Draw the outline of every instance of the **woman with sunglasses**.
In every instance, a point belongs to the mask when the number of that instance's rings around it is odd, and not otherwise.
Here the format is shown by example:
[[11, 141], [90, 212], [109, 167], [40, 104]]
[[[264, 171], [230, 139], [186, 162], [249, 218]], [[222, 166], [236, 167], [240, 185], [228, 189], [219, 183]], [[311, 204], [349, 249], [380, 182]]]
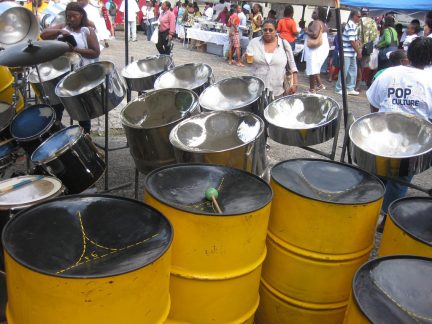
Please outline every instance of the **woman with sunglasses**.
[[[263, 80], [265, 87], [271, 91], [275, 97], [280, 97], [284, 95], [292, 94], [297, 91], [298, 77], [298, 71], [294, 59], [293, 53], [290, 44], [285, 40], [277, 36], [275, 23], [271, 21], [265, 21], [263, 25], [263, 36], [254, 38], [250, 41], [245, 54], [253, 58], [252, 67], [253, 75]], [[285, 73], [291, 73], [293, 81], [290, 87], [286, 89], [284, 87]]]

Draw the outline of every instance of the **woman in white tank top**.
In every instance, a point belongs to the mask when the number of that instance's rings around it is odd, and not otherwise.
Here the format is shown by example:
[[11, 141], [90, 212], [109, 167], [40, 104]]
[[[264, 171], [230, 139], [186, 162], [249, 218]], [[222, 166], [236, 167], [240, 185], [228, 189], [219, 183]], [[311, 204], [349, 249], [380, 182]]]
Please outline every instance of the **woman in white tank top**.
[[[78, 53], [82, 58], [82, 64], [85, 65], [98, 61], [100, 54], [100, 47], [94, 29], [88, 26], [88, 21], [86, 13], [82, 7], [75, 2], [72, 2], [67, 5], [65, 12], [66, 20], [66, 24], [61, 24], [50, 27], [44, 30], [41, 34], [41, 39], [56, 39], [60, 37], [70, 35], [74, 36], [76, 42], [76, 46], [69, 44], [70, 50], [72, 52]], [[55, 108], [57, 120], [61, 121], [64, 108], [61, 104], [52, 107]], [[84, 129], [85, 133], [90, 133], [91, 125], [91, 120], [86, 121], [80, 121], [79, 123]]]

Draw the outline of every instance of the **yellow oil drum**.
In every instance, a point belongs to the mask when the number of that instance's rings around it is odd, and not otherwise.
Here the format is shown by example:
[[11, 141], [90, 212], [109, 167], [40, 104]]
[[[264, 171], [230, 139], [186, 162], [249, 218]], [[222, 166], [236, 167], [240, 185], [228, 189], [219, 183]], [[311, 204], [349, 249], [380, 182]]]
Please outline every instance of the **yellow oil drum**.
[[398, 254], [406, 254], [423, 256], [428, 257], [432, 257], [432, 198], [428, 197], [411, 197], [407, 198], [403, 198], [393, 202], [389, 207], [388, 211], [388, 215], [384, 229], [378, 254], [382, 256]]
[[[272, 191], [268, 184], [253, 174], [229, 167], [206, 164], [179, 164], [161, 168], [149, 174], [146, 179], [144, 201], [157, 209], [167, 216], [173, 225], [175, 233], [172, 250], [172, 262], [170, 288], [171, 302], [171, 310], [169, 316], [170, 323], [253, 323], [253, 317], [259, 303], [259, 287], [262, 263], [266, 255], [265, 239], [269, 220]], [[205, 193], [210, 187], [218, 190], [217, 202], [223, 213], [217, 213], [213, 202], [206, 200]]]
[[2, 237], [5, 254], [6, 276], [8, 296], [6, 315], [8, 324], [84, 324], [107, 323], [111, 324], [128, 323], [164, 323], [168, 315], [170, 306], [169, 288], [170, 250], [173, 234], [171, 224], [162, 214], [151, 207], [137, 201], [113, 196], [91, 195], [79, 195], [52, 199], [18, 213], [6, 224]]
[[432, 282], [431, 278], [432, 268], [432, 259], [416, 256], [396, 255], [379, 258], [368, 262], [361, 267], [354, 276], [352, 287], [352, 293], [343, 324], [367, 324], [372, 323], [376, 324], [399, 323], [432, 323]]
[[311, 159], [296, 159], [282, 162], [273, 167], [271, 174], [271, 184], [274, 194], [267, 241], [268, 254], [263, 266], [261, 291], [266, 292], [261, 295], [262, 301], [255, 319], [259, 324], [284, 323], [291, 323], [291, 318], [297, 318], [293, 323], [319, 323], [327, 321], [331, 323], [341, 322], [348, 302], [353, 275], [360, 265], [367, 260], [374, 243], [374, 234], [384, 192], [384, 186], [378, 178], [352, 166], [330, 161]]
[[[15, 92], [15, 90], [12, 85], [14, 80], [14, 79], [11, 73], [8, 68], [4, 66], [0, 66], [0, 101], [6, 102], [8, 103], [12, 103], [13, 95]], [[23, 97], [19, 92], [18, 102], [15, 109], [18, 112], [22, 110], [24, 106], [24, 102]]]

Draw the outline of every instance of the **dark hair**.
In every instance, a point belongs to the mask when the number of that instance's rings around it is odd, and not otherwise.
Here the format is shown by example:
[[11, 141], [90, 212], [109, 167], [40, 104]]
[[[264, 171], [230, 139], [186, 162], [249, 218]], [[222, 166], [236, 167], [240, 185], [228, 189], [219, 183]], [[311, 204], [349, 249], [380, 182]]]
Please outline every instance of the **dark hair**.
[[354, 16], [361, 15], [361, 14], [360, 10], [356, 9], [352, 9], [354, 10], [351, 10], [349, 17], [349, 19], [352, 19]]
[[425, 25], [426, 25], [430, 28], [428, 29], [432, 29], [432, 11], [428, 11], [426, 14], [425, 19]]
[[168, 1], [164, 1], [164, 2], [168, 9], [171, 9], [171, 3]]
[[389, 58], [389, 60], [391, 64], [391, 66], [397, 66], [401, 65], [401, 60], [407, 58], [407, 54], [405, 50], [400, 49], [390, 53]]
[[[80, 27], [88, 26], [88, 20], [86, 11], [76, 2], [71, 2], [67, 4], [65, 11], [65, 15], [67, 18], [67, 13], [68, 11], [72, 11], [79, 12], [82, 16]], [[66, 23], [67, 25], [67, 21], [66, 19]]]
[[383, 28], [386, 29], [387, 27], [391, 27], [395, 28], [395, 18], [391, 15], [386, 15], [384, 19], [384, 23]]
[[414, 22], [412, 22], [408, 25], [413, 27], [416, 34], [418, 34], [419, 33], [421, 28], [420, 27], [420, 23]]
[[272, 20], [267, 19], [269, 20], [265, 20], [262, 25], [264, 27], [265, 24], [269, 24], [273, 25], [275, 30], [276, 30], [277, 26], [276, 28], [276, 23], [275, 21], [271, 19]]
[[276, 14], [277, 14], [275, 10], [271, 9], [268, 13], [268, 15], [271, 15], [276, 16]]
[[305, 28], [305, 24], [306, 24], [305, 20], [300, 20], [299, 23], [299, 27], [301, 28]]
[[260, 13], [263, 14], [263, 10], [261, 5], [257, 3], [256, 3], [252, 6], [255, 6], [255, 4], [258, 8]]
[[420, 21], [418, 19], [414, 19], [409, 23], [414, 24], [416, 24], [420, 25]]
[[294, 10], [292, 5], [287, 5], [284, 10], [284, 17], [292, 17], [294, 13]]
[[425, 37], [418, 37], [412, 41], [408, 48], [408, 58], [411, 63], [414, 67], [424, 68], [426, 66], [430, 65], [432, 60], [432, 41]]
[[318, 19], [325, 23], [326, 21], [327, 23], [327, 8], [325, 7], [318, 7], [317, 9], [317, 13]]

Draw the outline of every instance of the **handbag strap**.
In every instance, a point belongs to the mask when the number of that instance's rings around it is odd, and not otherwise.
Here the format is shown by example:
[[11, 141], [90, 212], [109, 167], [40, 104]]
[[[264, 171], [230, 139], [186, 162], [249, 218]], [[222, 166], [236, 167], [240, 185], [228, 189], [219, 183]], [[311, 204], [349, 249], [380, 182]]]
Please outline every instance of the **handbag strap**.
[[287, 63], [285, 67], [286, 72], [290, 71], [289, 66], [289, 56], [288, 58], [287, 50], [284, 39], [280, 38], [281, 39], [285, 54], [287, 59]]

